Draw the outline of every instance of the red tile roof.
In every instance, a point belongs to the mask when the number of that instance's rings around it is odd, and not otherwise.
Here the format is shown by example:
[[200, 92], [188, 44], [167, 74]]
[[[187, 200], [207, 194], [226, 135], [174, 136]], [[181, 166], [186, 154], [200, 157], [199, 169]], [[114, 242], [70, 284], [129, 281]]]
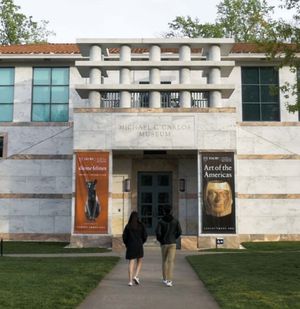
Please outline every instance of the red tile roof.
[[76, 44], [29, 44], [27, 45], [4, 45], [0, 46], [0, 54], [80, 54], [80, 50]]
[[[40, 44], [18, 45], [0, 45], [0, 54], [80, 54], [79, 48], [77, 44], [55, 44], [49, 43], [47, 44]], [[260, 46], [256, 44], [252, 43], [235, 43], [230, 53], [264, 53], [264, 49]], [[132, 51], [134, 53], [146, 53], [150, 51], [145, 48], [133, 48]], [[177, 53], [179, 49], [169, 48], [164, 48], [161, 52], [168, 53]], [[119, 53], [119, 48], [112, 48], [109, 50], [111, 54], [115, 54]], [[195, 53], [200, 52], [201, 49], [192, 49], [192, 52]]]
[[231, 53], [262, 53], [266, 52], [266, 50], [263, 46], [253, 43], [235, 43], [232, 49], [231, 48]]

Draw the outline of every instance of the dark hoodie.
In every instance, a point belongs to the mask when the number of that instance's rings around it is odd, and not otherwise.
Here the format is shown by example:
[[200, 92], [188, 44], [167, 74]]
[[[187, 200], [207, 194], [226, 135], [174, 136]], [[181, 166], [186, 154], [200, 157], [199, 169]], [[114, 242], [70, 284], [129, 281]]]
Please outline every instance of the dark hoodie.
[[171, 214], [167, 214], [160, 220], [157, 226], [156, 231], [156, 237], [158, 241], [159, 241], [161, 245], [170, 244], [174, 244], [176, 243], [176, 239], [180, 236], [182, 232], [180, 224], [178, 220], [174, 218]]

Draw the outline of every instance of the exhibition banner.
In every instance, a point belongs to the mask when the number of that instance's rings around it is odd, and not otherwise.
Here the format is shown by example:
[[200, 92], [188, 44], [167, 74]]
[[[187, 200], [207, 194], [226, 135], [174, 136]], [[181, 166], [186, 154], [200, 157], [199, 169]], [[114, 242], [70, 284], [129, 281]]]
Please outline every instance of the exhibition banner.
[[76, 182], [75, 205], [75, 225], [74, 229], [75, 233], [86, 234], [106, 234], [108, 231], [108, 201], [109, 191], [108, 193], [109, 185], [109, 152], [78, 152], [76, 155]]
[[234, 173], [234, 153], [229, 153], [211, 152], [209, 153], [202, 153], [202, 223], [202, 233], [236, 233], [235, 218], [235, 196]]

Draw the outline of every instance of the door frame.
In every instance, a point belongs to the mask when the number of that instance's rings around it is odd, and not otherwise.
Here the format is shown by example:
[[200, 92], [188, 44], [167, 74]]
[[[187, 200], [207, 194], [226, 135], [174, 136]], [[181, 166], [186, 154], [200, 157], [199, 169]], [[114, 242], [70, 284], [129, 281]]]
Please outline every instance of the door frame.
[[[141, 191], [141, 186], [140, 181], [141, 179], [141, 175], [145, 174], [154, 175], [168, 175], [169, 179], [169, 185], [167, 186], [168, 190], [167, 190], [170, 194], [170, 199], [168, 203], [169, 204], [173, 207], [173, 173], [170, 171], [139, 171], [137, 175], [137, 210], [140, 216], [141, 210], [140, 200], [142, 189]], [[159, 220], [159, 206], [158, 208], [159, 202], [157, 201], [156, 203], [153, 199], [152, 202], [152, 228], [150, 231], [147, 227], [147, 231], [149, 235], [154, 235], [156, 226]], [[150, 192], [158, 194], [160, 190], [157, 188], [163, 188], [163, 186], [159, 187], [157, 184], [153, 184], [157, 186], [154, 187], [152, 182], [152, 186], [150, 186], [154, 189]], [[157, 207], [153, 208], [153, 203]]]
[[178, 217], [179, 194], [178, 187], [178, 158], [149, 158], [145, 159], [136, 157], [132, 162], [132, 172], [131, 176], [132, 182], [131, 205], [131, 211], [134, 210], [138, 211], [137, 207], [138, 199], [138, 172], [168, 172], [172, 173], [172, 197], [173, 213], [175, 217]]

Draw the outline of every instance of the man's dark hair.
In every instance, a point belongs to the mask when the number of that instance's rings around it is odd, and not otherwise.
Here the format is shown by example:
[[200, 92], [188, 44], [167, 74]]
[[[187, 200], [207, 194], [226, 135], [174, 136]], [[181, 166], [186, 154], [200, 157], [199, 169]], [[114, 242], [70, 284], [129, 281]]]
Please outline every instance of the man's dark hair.
[[172, 207], [168, 205], [167, 204], [164, 208], [164, 213], [167, 215], [171, 213], [172, 209]]

